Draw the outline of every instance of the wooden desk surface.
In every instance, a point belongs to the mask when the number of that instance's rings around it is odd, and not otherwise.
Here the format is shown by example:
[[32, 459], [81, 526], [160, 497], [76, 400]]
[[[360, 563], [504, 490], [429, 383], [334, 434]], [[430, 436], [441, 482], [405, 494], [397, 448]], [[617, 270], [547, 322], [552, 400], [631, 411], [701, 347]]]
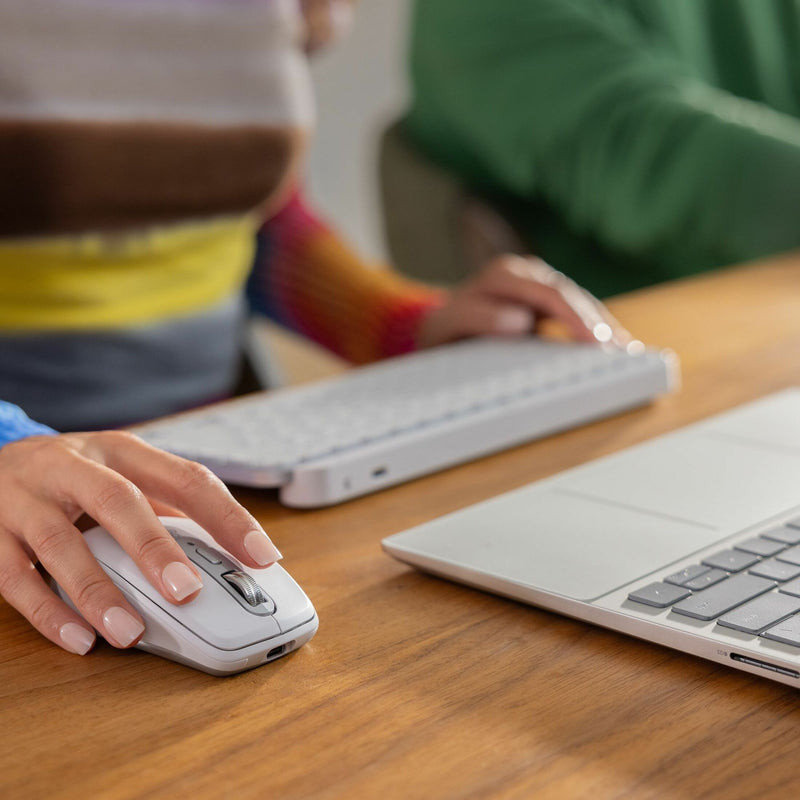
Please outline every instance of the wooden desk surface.
[[800, 795], [800, 691], [418, 573], [383, 555], [378, 542], [388, 534], [800, 381], [800, 255], [632, 294], [612, 304], [621, 321], [649, 343], [673, 347], [683, 359], [684, 390], [649, 407], [331, 509], [302, 513], [279, 507], [273, 492], [243, 491], [239, 496], [263, 521], [285, 556], [285, 564], [314, 600], [322, 622], [317, 638], [299, 651], [266, 667], [227, 679], [214, 678], [143, 653], [116, 651], [102, 644], [86, 659], [68, 655], [39, 637], [16, 613], [0, 602], [0, 689], [3, 725], [0, 734], [0, 795], [6, 798], [190, 797], [339, 798], [602, 798], [763, 797]]

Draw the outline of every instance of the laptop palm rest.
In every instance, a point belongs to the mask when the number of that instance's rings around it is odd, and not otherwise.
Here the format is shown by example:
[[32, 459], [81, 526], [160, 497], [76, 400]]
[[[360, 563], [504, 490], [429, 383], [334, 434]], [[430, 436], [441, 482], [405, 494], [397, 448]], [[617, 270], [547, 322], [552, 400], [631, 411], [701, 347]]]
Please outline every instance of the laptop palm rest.
[[798, 505], [800, 497], [800, 391], [789, 391], [613, 455], [435, 520], [384, 540], [384, 546], [393, 556], [429, 571], [504, 594], [525, 598], [532, 590], [588, 602], [693, 554], [730, 535]]

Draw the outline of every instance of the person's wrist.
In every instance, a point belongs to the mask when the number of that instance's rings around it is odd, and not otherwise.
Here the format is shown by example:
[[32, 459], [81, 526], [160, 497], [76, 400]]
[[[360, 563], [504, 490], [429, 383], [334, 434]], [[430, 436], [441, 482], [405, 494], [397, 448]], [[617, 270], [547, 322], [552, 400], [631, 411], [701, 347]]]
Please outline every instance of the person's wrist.
[[422, 349], [440, 344], [444, 341], [442, 331], [450, 294], [444, 292], [440, 302], [423, 310], [418, 317], [414, 338], [415, 349]]
[[55, 435], [59, 432], [48, 426], [30, 419], [20, 407], [11, 404], [5, 403], [0, 405], [0, 448], [7, 444], [36, 435]]

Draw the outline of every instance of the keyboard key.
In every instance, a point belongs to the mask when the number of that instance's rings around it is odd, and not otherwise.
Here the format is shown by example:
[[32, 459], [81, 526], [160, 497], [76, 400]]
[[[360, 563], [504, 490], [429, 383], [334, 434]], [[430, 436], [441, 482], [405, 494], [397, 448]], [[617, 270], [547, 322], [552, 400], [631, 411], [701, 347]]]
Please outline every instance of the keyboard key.
[[800, 517], [796, 517], [785, 524], [793, 528], [800, 529]]
[[684, 586], [690, 581], [702, 574], [710, 571], [709, 567], [698, 564], [689, 566], [678, 572], [672, 574], [664, 578], [665, 582], [680, 586]]
[[764, 638], [800, 647], [800, 616], [793, 616], [766, 630], [760, 635]]
[[779, 589], [781, 592], [789, 594], [800, 597], [800, 577], [797, 578], [786, 583], [779, 587]]
[[767, 559], [755, 565], [749, 570], [750, 574], [756, 575], [778, 581], [787, 581], [800, 575], [800, 566], [780, 561], [776, 559]]
[[721, 551], [703, 559], [702, 563], [709, 566], [725, 570], [729, 572], [738, 572], [756, 563], [759, 559], [757, 556], [737, 550], [729, 549]]
[[777, 558], [782, 561], [794, 564], [800, 565], [800, 546], [796, 545], [785, 550], [778, 554]]
[[628, 595], [628, 599], [640, 603], [659, 608], [665, 608], [671, 605], [677, 601], [689, 596], [691, 592], [681, 587], [670, 584], [655, 582], [632, 592]]
[[759, 536], [748, 539], [735, 545], [735, 549], [743, 551], [760, 556], [765, 557], [773, 556], [785, 548], [785, 544]]
[[769, 592], [737, 608], [718, 619], [719, 625], [755, 635], [784, 619], [800, 611], [800, 598], [773, 592]]
[[728, 578], [729, 573], [723, 570], [714, 568], [703, 574], [691, 580], [685, 584], [685, 588], [691, 589], [692, 591], [696, 591], [704, 589]]
[[[763, 537], [791, 545], [800, 544], [800, 524], [794, 525], [787, 523], [792, 527], [783, 526], [772, 529], [763, 533]], [[793, 523], [800, 523], [800, 517], [796, 520], [793, 520]]]
[[747, 574], [739, 574], [695, 594], [674, 605], [672, 610], [677, 613], [706, 621], [714, 619], [729, 611], [739, 605], [767, 591], [776, 585], [773, 581]]

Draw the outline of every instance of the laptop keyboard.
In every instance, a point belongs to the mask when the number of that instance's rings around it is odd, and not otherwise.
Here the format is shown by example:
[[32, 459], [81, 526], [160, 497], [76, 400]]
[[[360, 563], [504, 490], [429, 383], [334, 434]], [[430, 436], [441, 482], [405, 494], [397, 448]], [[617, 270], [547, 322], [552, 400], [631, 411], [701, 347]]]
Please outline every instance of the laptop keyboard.
[[676, 614], [702, 621], [714, 621], [719, 626], [790, 645], [800, 648], [800, 517], [798, 517], [704, 558], [699, 562], [631, 592], [627, 600], [661, 609], [669, 609]]

